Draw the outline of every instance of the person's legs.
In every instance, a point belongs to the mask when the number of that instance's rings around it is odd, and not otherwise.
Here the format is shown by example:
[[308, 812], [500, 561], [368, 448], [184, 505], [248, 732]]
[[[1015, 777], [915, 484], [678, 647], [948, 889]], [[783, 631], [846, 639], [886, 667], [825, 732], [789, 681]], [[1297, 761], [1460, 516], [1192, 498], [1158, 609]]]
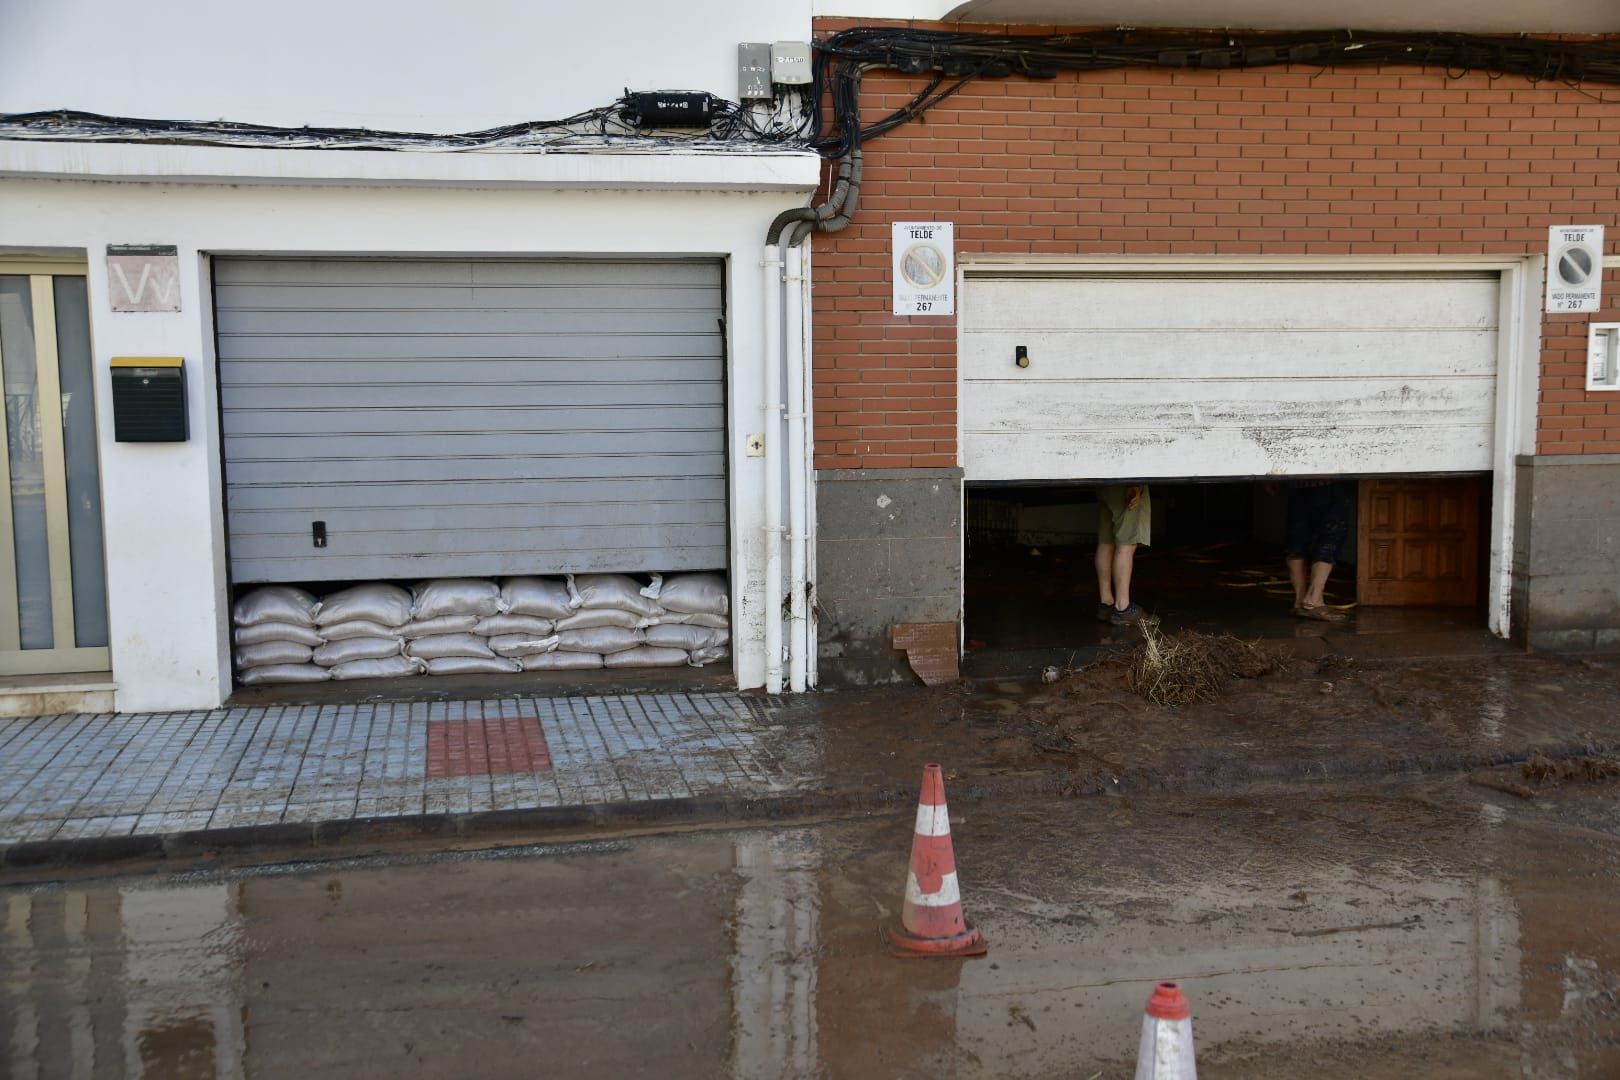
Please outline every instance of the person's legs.
[[1294, 595], [1293, 609], [1297, 610], [1304, 606], [1308, 589], [1307, 560], [1301, 555], [1288, 554], [1285, 559]]
[[1303, 600], [1295, 612], [1318, 620], [1333, 622], [1342, 621], [1345, 616], [1325, 606], [1325, 587], [1349, 531], [1351, 508], [1349, 488], [1341, 482], [1309, 489], [1306, 493], [1310, 507], [1311, 535], [1307, 554], [1310, 560], [1308, 585]]
[[1310, 564], [1308, 588], [1300, 606], [1307, 608], [1319, 608], [1325, 604], [1324, 590], [1333, 568], [1333, 562], [1315, 561]]
[[1110, 607], [1114, 606], [1115, 596], [1113, 585], [1113, 568], [1115, 557], [1116, 545], [1109, 543], [1099, 543], [1095, 557], [1095, 566], [1098, 584], [1099, 603]]
[[1107, 621], [1111, 618], [1116, 596], [1114, 588], [1113, 567], [1116, 555], [1119, 520], [1124, 510], [1125, 496], [1123, 488], [1111, 485], [1098, 488], [1096, 492], [1098, 503], [1098, 546], [1094, 560], [1098, 586], [1099, 601], [1097, 615], [1098, 621]]
[[1285, 559], [1294, 595], [1293, 610], [1297, 613], [1304, 607], [1308, 589], [1307, 554], [1311, 546], [1312, 532], [1312, 522], [1306, 489], [1289, 488], [1286, 493], [1286, 524]]
[[1111, 565], [1113, 606], [1117, 611], [1123, 611], [1131, 607], [1130, 588], [1136, 544], [1122, 543], [1114, 546]]

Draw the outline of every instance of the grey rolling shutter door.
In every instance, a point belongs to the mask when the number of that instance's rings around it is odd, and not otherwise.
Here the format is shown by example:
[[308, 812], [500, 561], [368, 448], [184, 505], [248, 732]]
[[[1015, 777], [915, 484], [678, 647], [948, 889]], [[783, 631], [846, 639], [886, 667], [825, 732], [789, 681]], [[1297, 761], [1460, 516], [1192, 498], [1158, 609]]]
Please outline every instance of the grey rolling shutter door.
[[[221, 258], [214, 273], [232, 572], [236, 582], [315, 581], [598, 571], [660, 571], [725, 568], [727, 550], [721, 265], [714, 261], [281, 260]], [[324, 521], [328, 545], [314, 547], [312, 525]]]

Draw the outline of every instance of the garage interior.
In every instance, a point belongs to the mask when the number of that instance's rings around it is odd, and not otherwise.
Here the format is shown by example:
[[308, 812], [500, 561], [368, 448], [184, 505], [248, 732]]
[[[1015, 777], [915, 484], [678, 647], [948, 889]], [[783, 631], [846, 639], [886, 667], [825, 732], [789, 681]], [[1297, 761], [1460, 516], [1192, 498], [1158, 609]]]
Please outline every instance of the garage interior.
[[[1488, 477], [1477, 476], [1345, 478], [1359, 489], [1350, 537], [1326, 587], [1328, 603], [1349, 616], [1340, 624], [1295, 618], [1284, 555], [1286, 496], [1281, 487], [1251, 478], [1152, 482], [1153, 544], [1137, 549], [1132, 598], [1161, 619], [1161, 628], [1233, 633], [1246, 639], [1467, 630], [1483, 628], [1489, 505]], [[1098, 512], [1094, 486], [1076, 483], [968, 485], [966, 492], [964, 636], [967, 668], [981, 675], [1026, 673], [1040, 666], [1086, 660], [1101, 648], [1127, 646], [1141, 639], [1137, 630], [1096, 621], [1097, 585], [1093, 566]]]

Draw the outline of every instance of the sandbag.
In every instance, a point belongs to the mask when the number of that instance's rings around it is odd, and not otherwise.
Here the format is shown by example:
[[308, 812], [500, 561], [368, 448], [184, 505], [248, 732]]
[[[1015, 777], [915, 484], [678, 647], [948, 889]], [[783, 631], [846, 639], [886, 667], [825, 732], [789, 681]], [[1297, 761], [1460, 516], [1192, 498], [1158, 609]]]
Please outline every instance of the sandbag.
[[480, 617], [471, 614], [438, 616], [426, 619], [414, 619], [399, 630], [400, 635], [408, 640], [424, 637], [455, 633], [474, 633]]
[[716, 646], [710, 648], [695, 650], [690, 653], [689, 664], [694, 667], [701, 667], [707, 664], [729, 657], [730, 651], [728, 646]]
[[408, 655], [428, 660], [452, 657], [477, 658], [491, 658], [495, 655], [486, 640], [471, 633], [455, 633], [420, 638], [410, 642], [406, 649]]
[[440, 579], [413, 585], [413, 618], [418, 622], [445, 616], [467, 616], [484, 617], [499, 614], [505, 611], [499, 587], [492, 581], [480, 579]]
[[625, 651], [604, 655], [602, 664], [607, 668], [668, 667], [685, 666], [688, 662], [688, 654], [685, 650], [673, 648], [662, 648], [643, 645]]
[[328, 669], [311, 664], [285, 664], [252, 668], [242, 671], [237, 678], [241, 684], [250, 686], [283, 683], [312, 683], [326, 681], [331, 677]]
[[316, 618], [317, 625], [324, 626], [354, 620], [365, 620], [391, 627], [400, 627], [411, 620], [411, 595], [400, 587], [383, 583], [370, 583], [352, 587], [323, 597]]
[[651, 584], [640, 589], [640, 595], [654, 601], [658, 600], [663, 586], [664, 576], [660, 573], [651, 573]]
[[633, 612], [617, 609], [597, 609], [593, 610], [582, 610], [566, 618], [558, 620], [554, 626], [557, 631], [588, 629], [595, 627], [612, 626], [633, 630], [642, 628], [652, 624], [655, 620], [641, 616]]
[[730, 624], [729, 618], [725, 616], [700, 613], [667, 613], [656, 620], [659, 624], [682, 625], [690, 625], [729, 630]]
[[554, 622], [550, 619], [527, 615], [503, 614], [478, 620], [472, 632], [481, 636], [492, 638], [512, 634], [522, 634], [537, 637], [551, 636], [555, 628]]
[[310, 646], [288, 641], [267, 641], [240, 647], [236, 650], [235, 659], [238, 667], [242, 669], [284, 664], [306, 664], [310, 662], [313, 650]]
[[515, 673], [523, 669], [517, 661], [495, 657], [445, 656], [427, 660], [428, 674], [433, 675], [498, 674]]
[[647, 628], [644, 633], [645, 643], [650, 646], [682, 649], [690, 651], [728, 644], [730, 638], [729, 631], [693, 625], [661, 624]]
[[289, 642], [314, 647], [324, 643], [323, 634], [312, 627], [280, 622], [267, 622], [236, 628], [233, 633], [234, 643], [239, 646], [257, 645], [266, 642]]
[[521, 662], [523, 671], [571, 670], [581, 670], [598, 669], [603, 667], [603, 657], [599, 654], [576, 652], [562, 652], [558, 651], [524, 657]]
[[658, 617], [664, 610], [660, 603], [641, 595], [641, 584], [624, 574], [583, 574], [569, 576], [570, 606], [575, 609], [615, 609], [632, 612], [647, 618]]
[[714, 573], [694, 573], [665, 578], [657, 603], [668, 611], [692, 614], [726, 615], [729, 611], [729, 593], [725, 577]]
[[263, 623], [276, 622], [308, 627], [316, 625], [319, 603], [315, 597], [304, 590], [288, 586], [266, 586], [254, 590], [239, 598], [233, 607], [233, 622], [237, 627], [255, 626]]
[[329, 642], [316, 649], [313, 656], [314, 663], [324, 667], [331, 667], [353, 661], [398, 655], [403, 647], [399, 637], [376, 638], [353, 638]]
[[557, 636], [538, 637], [526, 634], [511, 634], [498, 636], [488, 639], [489, 646], [499, 656], [514, 658], [550, 652], [557, 648], [558, 640]]
[[382, 638], [402, 636], [401, 629], [366, 620], [356, 619], [328, 625], [319, 631], [326, 641], [335, 641], [361, 637]]
[[555, 620], [571, 615], [574, 609], [570, 605], [570, 595], [566, 582], [560, 580], [529, 577], [506, 578], [502, 584], [501, 595], [507, 614], [543, 617]]
[[382, 658], [358, 660], [334, 666], [330, 669], [333, 680], [345, 680], [408, 677], [423, 674], [427, 669], [427, 662], [403, 655], [396, 655]]
[[606, 654], [628, 650], [643, 643], [642, 632], [618, 627], [597, 627], [586, 629], [562, 631], [557, 635], [558, 643], [557, 648], [562, 651]]

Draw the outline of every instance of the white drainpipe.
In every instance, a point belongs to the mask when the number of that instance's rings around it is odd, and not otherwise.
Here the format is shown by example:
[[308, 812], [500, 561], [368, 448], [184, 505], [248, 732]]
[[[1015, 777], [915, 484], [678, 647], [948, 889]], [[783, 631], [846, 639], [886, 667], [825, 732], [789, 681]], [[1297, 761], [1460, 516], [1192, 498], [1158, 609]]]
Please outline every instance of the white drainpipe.
[[763, 319], [763, 359], [764, 371], [762, 407], [764, 448], [763, 465], [765, 471], [763, 540], [765, 566], [761, 611], [764, 620], [765, 686], [767, 693], [778, 694], [782, 689], [782, 555], [781, 546], [782, 520], [780, 437], [781, 431], [781, 341], [780, 300], [782, 259], [780, 246], [767, 243], [762, 260], [764, 300]]
[[789, 624], [789, 687], [794, 693], [806, 690], [806, 669], [809, 644], [806, 589], [808, 570], [807, 562], [806, 463], [806, 399], [804, 383], [805, 352], [803, 330], [804, 299], [803, 252], [801, 245], [789, 245], [786, 250], [786, 291], [784, 307], [785, 341], [785, 376], [787, 387], [787, 470], [788, 474], [790, 619]]

